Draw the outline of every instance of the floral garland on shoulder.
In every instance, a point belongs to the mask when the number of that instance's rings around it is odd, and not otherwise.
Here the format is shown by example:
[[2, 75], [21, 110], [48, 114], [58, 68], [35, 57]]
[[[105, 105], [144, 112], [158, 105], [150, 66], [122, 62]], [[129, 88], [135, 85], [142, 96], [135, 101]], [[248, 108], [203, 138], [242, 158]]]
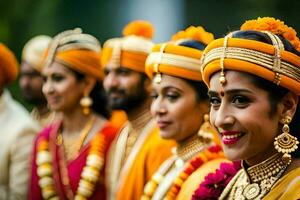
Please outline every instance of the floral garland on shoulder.
[[[105, 157], [105, 151], [106, 145], [105, 135], [101, 133], [97, 133], [91, 141], [91, 145], [89, 151], [89, 153], [86, 160], [86, 164], [81, 173], [81, 177], [79, 183], [74, 199], [77, 200], [83, 199], [87, 199], [93, 194], [95, 186], [99, 178], [101, 170], [103, 169]], [[36, 160], [37, 168], [37, 173], [39, 177], [39, 185], [41, 189], [42, 195], [44, 199], [58, 200], [59, 198], [55, 190], [54, 182], [53, 177], [52, 160], [52, 156], [49, 151], [49, 141], [45, 138], [40, 138], [37, 145], [37, 156]]]
[[[221, 147], [218, 145], [214, 145], [203, 151], [199, 153], [193, 158], [185, 165], [184, 169], [179, 175], [173, 182], [164, 199], [167, 200], [175, 199], [179, 193], [183, 184], [194, 171], [195, 171], [202, 166], [201, 165], [211, 160], [218, 158], [224, 158], [224, 154]], [[141, 200], [147, 200], [151, 199], [156, 189], [165, 176], [162, 174], [155, 173], [152, 177], [150, 181], [145, 185], [144, 192], [143, 196], [142, 196]]]
[[222, 192], [230, 181], [241, 168], [241, 164], [240, 160], [232, 163], [221, 163], [220, 167], [214, 173], [210, 173], [206, 176], [204, 180], [195, 191], [192, 197], [192, 200], [217, 200], [220, 196]]

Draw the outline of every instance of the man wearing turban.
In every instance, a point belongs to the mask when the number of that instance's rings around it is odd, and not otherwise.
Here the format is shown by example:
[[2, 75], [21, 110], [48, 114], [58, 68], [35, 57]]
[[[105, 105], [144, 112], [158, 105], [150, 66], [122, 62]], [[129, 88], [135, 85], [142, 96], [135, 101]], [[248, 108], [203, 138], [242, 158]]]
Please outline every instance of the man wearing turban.
[[43, 127], [53, 121], [54, 117], [54, 112], [50, 112], [47, 106], [47, 102], [42, 92], [43, 79], [41, 75], [42, 64], [42, 60], [46, 50], [48, 46], [52, 39], [48, 36], [44, 35], [38, 35], [29, 40], [25, 45], [22, 52], [22, 58], [19, 84], [21, 89], [22, 94], [26, 101], [35, 106], [31, 113], [33, 119], [37, 120], [42, 127]]
[[173, 147], [174, 143], [163, 140], [159, 136], [158, 129], [152, 119], [151, 121], [150, 106], [151, 101], [150, 94], [150, 86], [151, 82], [147, 77], [145, 73], [145, 61], [153, 45], [151, 39], [153, 31], [152, 26], [149, 22], [143, 21], [135, 21], [128, 24], [123, 31], [125, 37], [110, 39], [105, 43], [102, 52], [101, 63], [106, 75], [103, 83], [108, 95], [110, 106], [114, 109], [121, 109], [125, 111], [128, 117], [128, 122], [120, 132], [110, 150], [109, 161], [107, 168], [107, 177], [108, 195], [109, 199], [128, 200], [136, 200], [140, 199], [143, 192], [143, 186], [151, 177], [155, 171], [165, 159], [169, 157], [171, 153], [170, 149]]
[[20, 199], [26, 199], [27, 194], [28, 168], [32, 146], [31, 145], [34, 137], [38, 131], [38, 126], [32, 119], [27, 111], [18, 103], [12, 98], [8, 90], [5, 89], [6, 86], [15, 80], [18, 74], [17, 62], [13, 53], [4, 45], [0, 43], [0, 128], [1, 126], [0, 155], [0, 199], [10, 200], [11, 199], [15, 200]]

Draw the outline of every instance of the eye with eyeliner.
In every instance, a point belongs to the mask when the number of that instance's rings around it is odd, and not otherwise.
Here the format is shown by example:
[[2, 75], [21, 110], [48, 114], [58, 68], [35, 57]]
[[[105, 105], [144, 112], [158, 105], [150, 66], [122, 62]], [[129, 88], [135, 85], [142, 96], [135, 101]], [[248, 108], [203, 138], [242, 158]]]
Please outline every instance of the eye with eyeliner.
[[209, 101], [212, 108], [216, 109], [220, 106], [221, 102], [221, 99], [217, 96], [215, 96], [209, 95]]
[[232, 99], [231, 102], [237, 106], [240, 107], [245, 107], [251, 102], [249, 98], [243, 95], [239, 95], [241, 94], [237, 95], [234, 95], [230, 98]]
[[59, 82], [63, 80], [64, 80], [65, 77], [63, 75], [57, 74], [53, 74], [51, 78], [54, 82]]

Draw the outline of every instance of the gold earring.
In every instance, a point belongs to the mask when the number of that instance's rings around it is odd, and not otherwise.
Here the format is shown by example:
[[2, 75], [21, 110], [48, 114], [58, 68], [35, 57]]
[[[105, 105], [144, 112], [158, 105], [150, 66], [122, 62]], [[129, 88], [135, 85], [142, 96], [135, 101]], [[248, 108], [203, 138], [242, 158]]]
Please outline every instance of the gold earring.
[[90, 107], [92, 106], [93, 102], [93, 101], [89, 96], [88, 94], [83, 94], [85, 95], [81, 98], [80, 103], [81, 107], [82, 105], [82, 111], [84, 115], [86, 115], [90, 114]]
[[282, 129], [282, 133], [278, 136], [275, 138], [274, 144], [275, 148], [278, 152], [285, 154], [283, 155], [283, 159], [286, 163], [290, 163], [291, 161], [291, 157], [290, 153], [294, 152], [298, 147], [299, 142], [296, 137], [292, 136], [289, 132], [290, 131], [289, 126], [290, 121], [291, 123], [291, 117], [287, 116], [284, 120], [284, 125]]
[[209, 143], [213, 140], [212, 129], [211, 124], [209, 122], [209, 116], [208, 114], [204, 114], [204, 122], [201, 126], [199, 132], [198, 130], [198, 135], [205, 143]]

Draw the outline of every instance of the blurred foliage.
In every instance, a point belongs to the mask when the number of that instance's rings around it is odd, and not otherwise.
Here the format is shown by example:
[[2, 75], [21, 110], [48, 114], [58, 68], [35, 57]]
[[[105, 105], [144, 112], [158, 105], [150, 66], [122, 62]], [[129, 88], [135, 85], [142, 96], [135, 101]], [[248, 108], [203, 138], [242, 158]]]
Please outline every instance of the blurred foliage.
[[[124, 21], [124, 14], [128, 13], [124, 9], [124, 5], [130, 4], [132, 0], [33, 0], [0, 0], [0, 41], [4, 43], [8, 46], [15, 52], [19, 60], [23, 45], [32, 37], [39, 34], [46, 34], [52, 36], [64, 30], [77, 27], [81, 27], [86, 32], [94, 35], [103, 43], [106, 39], [120, 35], [122, 28], [114, 25]], [[247, 19], [257, 18], [259, 16], [271, 16], [283, 20], [287, 25], [291, 26], [300, 32], [300, 17], [298, 11], [300, 7], [300, 0], [294, 0], [215, 0], [182, 0], [185, 6], [182, 9], [185, 16], [184, 22], [182, 29], [190, 25], [202, 25], [209, 31], [213, 32], [216, 37], [220, 37], [229, 31], [237, 29]], [[14, 97], [24, 103], [20, 95], [17, 83], [9, 88], [12, 90]], [[166, 7], [166, 15], [173, 10]], [[155, 34], [160, 34], [158, 29]], [[31, 107], [27, 104], [25, 104], [27, 108]], [[160, 0], [163, 1], [174, 1], [172, 0]], [[145, 2], [150, 0], [139, 0]], [[152, 14], [155, 15], [155, 9]]]

